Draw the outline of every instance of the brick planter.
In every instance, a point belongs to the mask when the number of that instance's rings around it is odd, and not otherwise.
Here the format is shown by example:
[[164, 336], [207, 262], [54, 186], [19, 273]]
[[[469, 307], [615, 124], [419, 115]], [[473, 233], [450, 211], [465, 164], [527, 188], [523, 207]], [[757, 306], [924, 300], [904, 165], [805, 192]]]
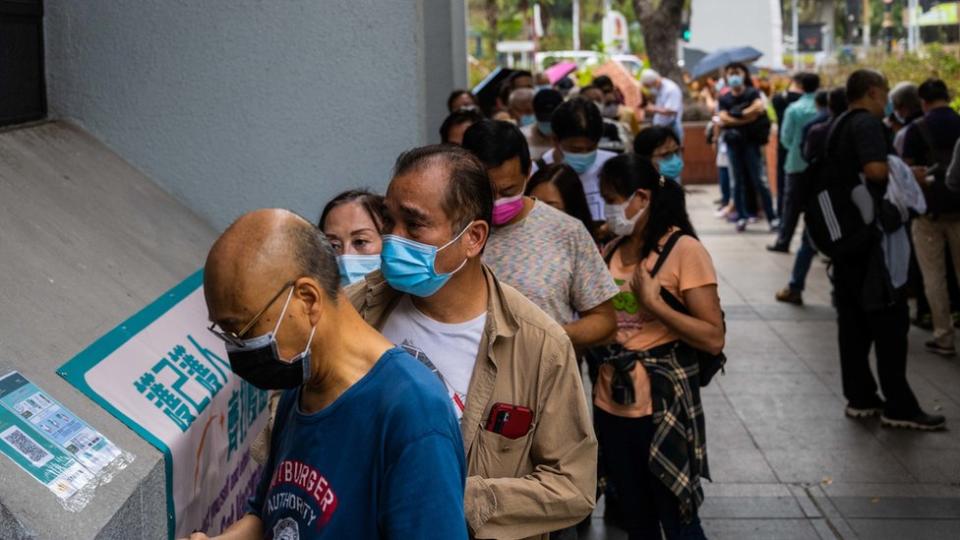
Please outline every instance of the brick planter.
[[682, 175], [684, 184], [714, 184], [718, 182], [718, 176], [716, 164], [716, 155], [712, 147], [707, 143], [705, 135], [706, 122], [683, 122], [684, 136], [684, 171]]

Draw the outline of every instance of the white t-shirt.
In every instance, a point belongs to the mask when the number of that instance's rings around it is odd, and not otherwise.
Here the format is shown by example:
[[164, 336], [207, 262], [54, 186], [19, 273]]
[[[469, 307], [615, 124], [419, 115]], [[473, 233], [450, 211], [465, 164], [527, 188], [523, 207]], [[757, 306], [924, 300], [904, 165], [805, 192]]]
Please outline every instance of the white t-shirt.
[[[599, 178], [599, 174], [602, 167], [606, 161], [618, 155], [613, 152], [602, 150], [598, 150], [596, 159], [593, 165], [586, 171], [579, 175], [585, 194], [592, 218], [596, 221], [604, 221], [604, 201], [600, 193]], [[547, 164], [552, 164], [554, 161], [554, 154], [555, 150], [552, 149], [542, 155], [543, 161]], [[537, 165], [534, 163], [532, 168], [531, 175], [537, 171]]]
[[678, 133], [678, 137], [682, 137], [683, 94], [679, 86], [671, 80], [666, 78], [661, 78], [661, 86], [657, 94], [655, 101], [656, 106], [676, 111], [676, 114], [668, 115], [658, 113], [653, 116], [652, 121], [653, 125], [671, 127]]
[[452, 401], [457, 418], [461, 419], [466, 403], [467, 393], [486, 321], [486, 312], [474, 319], [466, 322], [454, 324], [441, 323], [430, 318], [418, 310], [413, 304], [409, 296], [404, 296], [389, 316], [382, 329], [382, 333], [388, 340], [401, 347], [436, 373], [444, 385]]

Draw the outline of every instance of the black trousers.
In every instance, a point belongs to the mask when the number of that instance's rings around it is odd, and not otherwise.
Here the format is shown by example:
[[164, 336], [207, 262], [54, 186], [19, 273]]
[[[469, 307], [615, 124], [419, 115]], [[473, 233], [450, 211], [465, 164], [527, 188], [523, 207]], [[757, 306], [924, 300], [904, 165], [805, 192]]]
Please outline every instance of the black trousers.
[[655, 429], [651, 416], [639, 418], [627, 418], [612, 415], [595, 408], [595, 419], [606, 477], [616, 491], [629, 540], [661, 540], [661, 526], [667, 540], [680, 539], [706, 539], [696, 514], [690, 523], [684, 524], [680, 517], [678, 498], [661, 482], [650, 473], [648, 465], [651, 444]]
[[921, 410], [906, 378], [906, 372], [909, 323], [909, 311], [904, 294], [898, 294], [896, 302], [891, 306], [877, 311], [865, 311], [862, 307], [861, 293], [863, 280], [866, 270], [861, 265], [836, 263], [834, 269], [835, 296], [838, 319], [838, 337], [844, 396], [854, 406], [872, 404], [877, 396], [877, 384], [870, 369], [869, 354], [872, 345], [875, 351], [878, 377], [886, 405], [884, 414], [897, 418], [906, 418], [914, 416]]

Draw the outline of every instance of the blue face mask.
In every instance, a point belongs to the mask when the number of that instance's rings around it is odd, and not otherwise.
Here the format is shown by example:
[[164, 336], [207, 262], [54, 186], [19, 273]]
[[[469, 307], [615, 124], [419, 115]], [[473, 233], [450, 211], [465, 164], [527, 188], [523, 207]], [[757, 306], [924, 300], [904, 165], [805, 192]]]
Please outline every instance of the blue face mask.
[[341, 278], [341, 285], [344, 286], [354, 283], [363, 279], [365, 275], [380, 268], [381, 261], [380, 254], [374, 255], [341, 255], [337, 257], [337, 261]]
[[744, 83], [743, 77], [740, 75], [729, 75], [727, 78], [727, 83], [732, 87], [742, 87]]
[[546, 136], [552, 136], [553, 132], [551, 122], [547, 121], [537, 122], [537, 128], [540, 133]]
[[675, 179], [679, 178], [682, 172], [684, 164], [682, 157], [677, 153], [673, 153], [669, 157], [658, 160], [657, 164], [660, 174], [668, 178]]
[[537, 122], [535, 114], [528, 114], [526, 115], [522, 115], [518, 122], [520, 127], [525, 127], [533, 124]]
[[420, 297], [429, 297], [441, 289], [453, 275], [466, 264], [466, 260], [456, 269], [448, 273], [437, 273], [435, 266], [437, 253], [459, 240], [468, 228], [464, 228], [455, 238], [440, 248], [395, 235], [383, 235], [383, 246], [381, 254], [381, 270], [389, 286], [398, 291]]
[[595, 150], [585, 153], [579, 153], [563, 152], [564, 161], [579, 174], [585, 173], [595, 163], [597, 156], [597, 151]]

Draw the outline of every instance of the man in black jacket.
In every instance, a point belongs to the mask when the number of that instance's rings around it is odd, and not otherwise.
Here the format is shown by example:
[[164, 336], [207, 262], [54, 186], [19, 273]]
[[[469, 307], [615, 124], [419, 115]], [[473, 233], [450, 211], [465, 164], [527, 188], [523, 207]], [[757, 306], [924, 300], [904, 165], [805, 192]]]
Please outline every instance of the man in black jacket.
[[[838, 338], [844, 394], [848, 401], [845, 414], [856, 419], [881, 414], [881, 424], [887, 427], [939, 430], [945, 428], [945, 419], [938, 415], [929, 415], [922, 410], [906, 379], [907, 335], [909, 328], [909, 314], [903, 287], [906, 281], [906, 275], [893, 277], [888, 259], [865, 257], [834, 257], [834, 291], [838, 320]], [[851, 180], [863, 178], [874, 202], [882, 198], [888, 179], [887, 156], [892, 150], [888, 131], [881, 121], [887, 101], [888, 85], [882, 74], [872, 70], [857, 70], [849, 78], [845, 89], [849, 103], [848, 114], [834, 130], [826, 156], [840, 176]], [[882, 291], [865, 287], [869, 277], [876, 277], [877, 262], [886, 265], [886, 272], [881, 272], [891, 295], [883, 300], [877, 297]], [[869, 352], [872, 345], [877, 355], [877, 370], [885, 401], [877, 395], [877, 385], [869, 366]], [[876, 252], [880, 242], [878, 237], [872, 240], [871, 252]], [[865, 218], [872, 226], [874, 218]], [[899, 256], [909, 257], [909, 250]]]
[[912, 228], [916, 255], [923, 277], [924, 291], [930, 307], [933, 324], [933, 339], [925, 344], [927, 350], [946, 357], [956, 356], [950, 302], [947, 252], [951, 255], [956, 280], [960, 283], [960, 196], [950, 193], [945, 186], [946, 172], [952, 158], [953, 148], [960, 136], [960, 116], [949, 105], [949, 94], [945, 83], [938, 79], [928, 79], [917, 88], [925, 115], [911, 124], [904, 138], [903, 158], [910, 164], [927, 167], [927, 181], [920, 182], [928, 201], [928, 213], [914, 220]]

